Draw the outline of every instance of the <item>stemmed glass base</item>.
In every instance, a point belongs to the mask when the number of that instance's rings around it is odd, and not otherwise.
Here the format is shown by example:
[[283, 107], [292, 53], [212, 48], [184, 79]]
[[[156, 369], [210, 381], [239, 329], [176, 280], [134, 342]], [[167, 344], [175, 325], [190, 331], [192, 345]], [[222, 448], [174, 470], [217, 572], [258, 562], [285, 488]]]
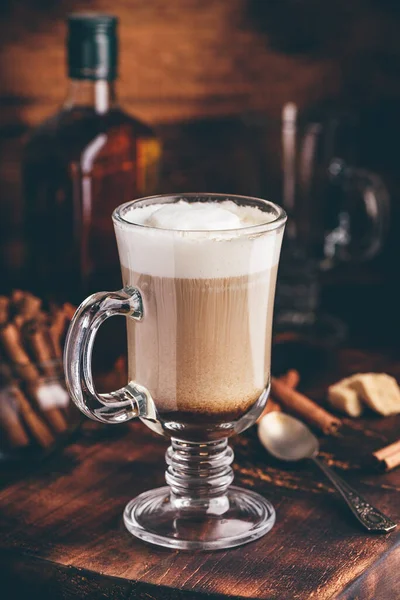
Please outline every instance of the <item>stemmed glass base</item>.
[[166, 456], [168, 467], [166, 474], [167, 486], [143, 493], [129, 502], [124, 511], [124, 522], [128, 530], [137, 537], [151, 543], [170, 548], [189, 550], [208, 550], [229, 548], [247, 543], [261, 537], [273, 527], [275, 520], [275, 512], [271, 503], [258, 494], [230, 485], [233, 479], [231, 464], [233, 460], [233, 451], [227, 444], [227, 439], [203, 443], [184, 442], [172, 439], [172, 444], [168, 450]]

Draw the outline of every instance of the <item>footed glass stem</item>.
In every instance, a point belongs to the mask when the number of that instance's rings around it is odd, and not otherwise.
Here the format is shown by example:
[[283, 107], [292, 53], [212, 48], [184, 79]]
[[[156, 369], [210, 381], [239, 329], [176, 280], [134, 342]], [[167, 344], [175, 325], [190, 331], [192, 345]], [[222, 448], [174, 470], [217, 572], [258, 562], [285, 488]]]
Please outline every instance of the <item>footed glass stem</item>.
[[137, 537], [154, 544], [171, 548], [190, 550], [199, 549], [208, 550], [229, 548], [255, 540], [269, 531], [275, 522], [275, 512], [270, 502], [258, 494], [230, 485], [233, 480], [233, 471], [231, 467], [233, 452], [225, 439], [211, 442], [197, 443], [183, 442], [173, 438], [166, 454], [167, 469], [166, 474], [167, 486], [143, 493], [128, 503], [124, 512], [124, 522], [128, 530]]

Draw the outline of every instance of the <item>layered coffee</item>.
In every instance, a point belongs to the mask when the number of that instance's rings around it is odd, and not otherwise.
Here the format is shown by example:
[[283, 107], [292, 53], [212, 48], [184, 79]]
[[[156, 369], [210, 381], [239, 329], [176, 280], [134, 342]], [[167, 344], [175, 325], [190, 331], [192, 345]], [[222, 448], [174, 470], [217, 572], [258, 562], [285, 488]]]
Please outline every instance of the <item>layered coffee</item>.
[[148, 389], [160, 415], [179, 414], [183, 421], [193, 420], [226, 422], [236, 420], [248, 411], [261, 396], [269, 380], [272, 315], [277, 266], [281, 240], [281, 230], [265, 233], [262, 226], [274, 217], [255, 207], [240, 206], [229, 200], [220, 203], [204, 202], [184, 202], [131, 208], [123, 219], [139, 226], [132, 232], [132, 227], [119, 225], [116, 231], [122, 266], [124, 286], [138, 287], [143, 298], [144, 314], [142, 322], [128, 321], [128, 344], [129, 378]]

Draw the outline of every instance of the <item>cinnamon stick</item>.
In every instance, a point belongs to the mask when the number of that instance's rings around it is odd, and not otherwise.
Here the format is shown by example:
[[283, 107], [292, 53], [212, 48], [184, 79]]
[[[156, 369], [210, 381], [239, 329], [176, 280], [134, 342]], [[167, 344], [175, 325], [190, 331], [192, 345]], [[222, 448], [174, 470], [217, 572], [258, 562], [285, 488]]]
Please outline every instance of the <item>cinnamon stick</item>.
[[76, 307], [75, 307], [70, 303], [64, 303], [63, 308], [63, 310], [68, 320], [71, 321], [74, 316], [76, 311]]
[[1, 438], [5, 440], [8, 446], [12, 448], [19, 448], [27, 446], [29, 443], [29, 439], [25, 430], [19, 418], [18, 410], [16, 408], [13, 404], [14, 395], [12, 386], [8, 386], [0, 392], [0, 420]]
[[289, 387], [293, 389], [297, 388], [298, 385], [300, 380], [300, 375], [298, 371], [294, 369], [290, 369], [287, 373], [280, 378], [279, 379]]
[[7, 297], [5, 296], [0, 296], [0, 325], [2, 325], [6, 323], [8, 319], [9, 307], [9, 301]]
[[329, 434], [335, 433], [338, 430], [342, 423], [340, 419], [330, 413], [303, 394], [291, 388], [283, 382], [273, 377], [271, 384], [271, 393], [283, 406], [287, 410], [294, 413], [318, 428], [324, 433]]
[[[291, 369], [285, 374], [278, 378], [283, 382], [291, 388], [296, 388], [300, 380], [300, 376], [297, 370]], [[270, 396], [267, 401], [266, 406], [263, 412], [257, 420], [258, 423], [264, 415], [275, 411], [282, 412], [282, 407], [274, 398]]]
[[44, 329], [36, 321], [31, 321], [24, 326], [23, 331], [24, 338], [26, 339], [29, 346], [35, 362], [42, 370], [47, 377], [52, 378], [57, 375], [52, 353], [49, 346]]
[[[10, 403], [9, 405], [14, 411], [14, 416], [8, 410], [6, 415], [7, 419], [4, 422], [6, 431], [4, 432], [6, 437], [12, 445], [21, 446], [25, 446], [29, 441], [26, 435], [25, 429], [43, 448], [46, 448], [53, 443], [54, 439], [52, 434], [49, 428], [34, 410], [22, 391], [13, 380], [11, 371], [7, 365], [3, 364], [0, 371], [0, 379], [2, 384], [5, 388], [7, 395], [3, 400], [2, 406], [5, 407], [5, 401]], [[22, 418], [22, 425], [19, 419]], [[25, 428], [21, 426], [25, 424]]]
[[[53, 382], [53, 385], [61, 387], [61, 385], [57, 380], [57, 368], [43, 328], [37, 323], [31, 321], [25, 325], [24, 330], [25, 336], [29, 345], [36, 364], [41, 368], [46, 378]], [[62, 433], [68, 429], [68, 424], [64, 416], [61, 411], [57, 406], [51, 405], [44, 407], [40, 405], [40, 400], [42, 395], [41, 388], [47, 384], [41, 380], [30, 384], [28, 388], [30, 393], [35, 399], [35, 403], [38, 403], [43, 415], [53, 430], [57, 433]]]
[[14, 369], [19, 377], [28, 383], [36, 382], [41, 378], [38, 370], [31, 362], [29, 357], [22, 344], [20, 331], [14, 323], [8, 323], [0, 329], [0, 342], [7, 357], [13, 365]]
[[42, 302], [39, 298], [28, 292], [22, 292], [22, 295], [18, 294], [17, 299], [14, 303], [15, 310], [16, 314], [14, 320], [18, 327], [22, 327], [22, 325], [28, 321], [33, 319], [37, 316], [40, 311]]
[[12, 303], [15, 305], [22, 299], [25, 293], [25, 292], [19, 289], [15, 289], [11, 292], [10, 299], [11, 303]]
[[55, 441], [54, 437], [49, 428], [40, 417], [36, 414], [28, 400], [21, 390], [16, 385], [13, 390], [16, 399], [18, 403], [22, 418], [26, 426], [31, 433], [35, 440], [39, 443], [41, 447], [46, 448], [50, 447]]
[[270, 413], [271, 412], [279, 412], [283, 411], [281, 406], [274, 398], [270, 397], [269, 397], [267, 401], [267, 403], [264, 409], [264, 410], [258, 419], [257, 422], [266, 414]]
[[[51, 306], [51, 311], [49, 327], [47, 331], [49, 344], [58, 371], [62, 378], [63, 375], [62, 363], [63, 349], [63, 340], [66, 330], [67, 324], [70, 322], [65, 305], [63, 307], [55, 306]], [[68, 404], [62, 408], [62, 414], [68, 416]]]
[[376, 451], [371, 455], [375, 463], [381, 470], [388, 471], [400, 465], [400, 440], [391, 444]]
[[23, 292], [19, 294], [17, 301], [14, 300], [15, 312], [20, 314], [24, 316], [25, 320], [28, 320], [33, 318], [37, 315], [41, 308], [42, 300], [29, 292]]
[[[33, 399], [35, 407], [37, 407], [41, 414], [54, 432], [57, 433], [64, 433], [68, 428], [68, 424], [60, 408], [54, 405], [54, 393], [57, 392], [57, 394], [62, 393], [62, 396], [66, 394], [60, 383], [56, 383], [50, 388], [45, 381], [35, 385], [27, 386], [29, 397]], [[59, 388], [56, 390], [52, 389], [55, 384]], [[50, 394], [52, 398], [48, 398]]]
[[68, 320], [68, 316], [64, 308], [57, 308], [52, 311], [50, 324], [49, 329], [49, 335], [51, 342], [52, 346], [53, 354], [55, 358], [62, 359], [62, 346], [61, 342], [63, 334], [65, 330]]
[[[29, 397], [31, 398], [34, 406], [44, 418], [48, 424], [55, 433], [64, 433], [68, 428], [68, 424], [61, 410], [58, 408], [49, 404], [47, 398], [48, 394], [48, 390], [45, 390], [47, 384], [42, 382], [35, 384], [31, 384], [25, 387]], [[44, 394], [46, 397], [46, 404], [45, 401]]]

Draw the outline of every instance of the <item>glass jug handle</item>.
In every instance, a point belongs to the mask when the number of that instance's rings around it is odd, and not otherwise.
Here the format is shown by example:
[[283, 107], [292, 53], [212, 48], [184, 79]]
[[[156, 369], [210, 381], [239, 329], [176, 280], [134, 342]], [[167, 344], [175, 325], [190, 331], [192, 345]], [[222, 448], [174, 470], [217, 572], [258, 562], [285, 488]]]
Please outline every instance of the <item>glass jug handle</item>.
[[[348, 166], [342, 159], [334, 158], [328, 168], [330, 183], [339, 187], [344, 197], [344, 201], [340, 209], [338, 217], [339, 222], [336, 228], [330, 231], [325, 237], [324, 250], [325, 262], [329, 263], [344, 261], [366, 261], [376, 256], [381, 249], [385, 240], [389, 223], [390, 209], [389, 194], [382, 180], [377, 174], [360, 168]], [[366, 224], [361, 235], [355, 229], [352, 223], [351, 206], [355, 196], [361, 198]], [[358, 243], [354, 243], [358, 239]]]

